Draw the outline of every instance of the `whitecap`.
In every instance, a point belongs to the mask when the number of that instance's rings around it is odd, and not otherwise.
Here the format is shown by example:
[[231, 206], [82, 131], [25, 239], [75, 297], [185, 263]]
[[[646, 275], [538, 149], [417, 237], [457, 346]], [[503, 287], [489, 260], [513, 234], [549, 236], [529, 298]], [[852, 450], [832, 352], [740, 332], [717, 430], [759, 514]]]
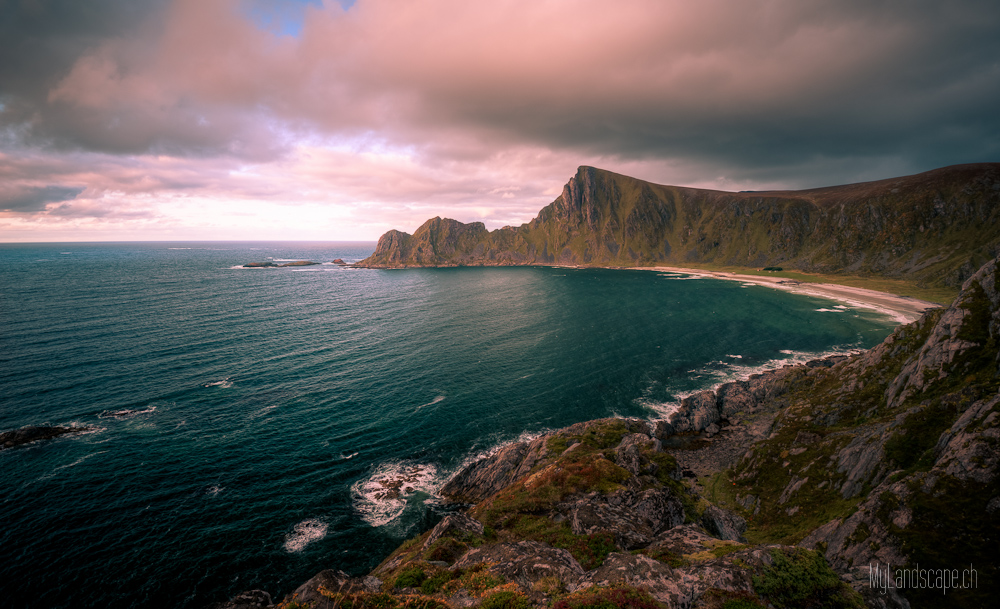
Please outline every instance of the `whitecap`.
[[833, 308], [817, 308], [819, 309], [815, 309], [815, 311], [820, 312], [843, 312], [843, 309]]
[[344, 460], [348, 460], [351, 459], [359, 454], [359, 452], [348, 452], [346, 451], [341, 453], [340, 458]]
[[225, 488], [218, 485], [214, 485], [206, 489], [206, 495], [215, 496], [219, 494]]
[[417, 407], [416, 410], [419, 410], [427, 406], [430, 406], [441, 402], [446, 399], [446, 396], [440, 395], [437, 396], [431, 401], [422, 405]]
[[230, 388], [234, 385], [229, 376], [221, 380], [210, 382], [203, 384], [203, 387], [213, 387], [217, 386], [223, 388]]
[[440, 487], [442, 482], [438, 476], [438, 469], [435, 465], [408, 461], [391, 461], [379, 465], [370, 477], [356, 481], [351, 487], [351, 491], [354, 507], [364, 521], [374, 527], [386, 525], [401, 515], [407, 506], [407, 502], [419, 493], [431, 495]]
[[726, 355], [726, 357], [736, 359], [741, 359], [744, 357], [741, 355]]
[[327, 523], [317, 519], [305, 519], [294, 526], [292, 532], [287, 534], [283, 546], [286, 551], [290, 553], [294, 553], [302, 551], [308, 544], [325, 537], [328, 527]]
[[151, 414], [158, 408], [152, 405], [144, 409], [125, 409], [113, 411], [107, 410], [100, 413], [97, 417], [104, 419], [113, 419], [120, 420], [129, 419], [140, 415]]

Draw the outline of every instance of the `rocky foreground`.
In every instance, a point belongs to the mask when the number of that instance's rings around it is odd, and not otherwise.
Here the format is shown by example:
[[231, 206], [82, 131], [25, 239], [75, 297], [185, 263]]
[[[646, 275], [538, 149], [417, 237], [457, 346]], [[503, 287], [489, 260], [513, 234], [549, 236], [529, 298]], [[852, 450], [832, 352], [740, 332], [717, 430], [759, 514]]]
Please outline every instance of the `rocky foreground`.
[[[998, 484], [1000, 377], [1000, 263], [994, 259], [969, 278], [955, 302], [897, 330], [880, 345], [864, 353], [789, 366], [691, 396], [667, 422], [609, 419], [580, 423], [527, 442], [512, 444], [458, 473], [439, 492], [459, 508], [431, 530], [404, 543], [368, 576], [355, 578], [336, 570], [322, 571], [278, 604], [286, 608], [503, 607], [666, 607], [670, 608], [833, 607], [987, 607], [998, 592], [997, 544], [1000, 540], [1000, 488]], [[898, 589], [874, 575], [891, 571], [924, 569], [923, 586]], [[269, 594], [251, 590], [218, 607], [272, 606]], [[971, 579], [940, 579], [944, 569]]]

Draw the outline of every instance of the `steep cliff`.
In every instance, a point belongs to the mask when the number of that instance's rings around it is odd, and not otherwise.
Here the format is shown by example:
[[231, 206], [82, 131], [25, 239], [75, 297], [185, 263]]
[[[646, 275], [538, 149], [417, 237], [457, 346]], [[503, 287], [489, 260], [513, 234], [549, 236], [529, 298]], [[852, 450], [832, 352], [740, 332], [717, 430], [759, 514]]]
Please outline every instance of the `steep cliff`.
[[737, 193], [658, 185], [591, 167], [581, 167], [564, 187], [561, 195], [528, 224], [489, 231], [480, 223], [466, 224], [436, 217], [423, 225], [412, 235], [393, 230], [381, 237], [375, 253], [358, 265], [370, 267], [561, 264], [631, 266], [701, 262], [749, 267], [782, 266], [806, 271], [909, 278], [932, 286], [958, 286], [985, 262], [1000, 254], [1000, 163], [953, 166], [911, 176], [866, 183], [798, 191], [746, 192]]

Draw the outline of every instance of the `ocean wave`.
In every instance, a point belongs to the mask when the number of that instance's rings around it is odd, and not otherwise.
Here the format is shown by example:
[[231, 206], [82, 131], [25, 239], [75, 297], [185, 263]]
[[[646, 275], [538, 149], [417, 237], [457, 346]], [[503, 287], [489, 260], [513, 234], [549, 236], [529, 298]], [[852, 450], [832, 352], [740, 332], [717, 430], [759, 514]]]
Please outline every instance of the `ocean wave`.
[[212, 485], [206, 489], [205, 494], [209, 496], [215, 496], [219, 494], [225, 487], [217, 485]]
[[434, 405], [446, 399], [446, 396], [442, 395], [437, 396], [431, 401], [417, 407], [416, 410], [419, 410], [425, 407]]
[[[704, 380], [700, 387], [671, 393], [675, 399], [667, 401], [658, 401], [645, 398], [637, 398], [634, 403], [653, 412], [650, 420], [665, 420], [678, 410], [682, 401], [686, 398], [706, 390], [716, 391], [723, 384], [735, 381], [748, 379], [750, 376], [786, 366], [802, 364], [812, 360], [838, 355], [851, 355], [862, 350], [854, 345], [845, 345], [826, 351], [808, 351], [780, 350], [783, 357], [773, 358], [758, 364], [744, 364], [740, 360], [730, 361], [719, 360], [710, 362], [701, 367], [688, 371], [691, 376]], [[743, 357], [727, 355], [728, 358]]]
[[112, 411], [110, 410], [106, 410], [98, 414], [98, 418], [105, 419], [123, 420], [132, 418], [143, 415], [151, 414], [157, 410], [156, 405], [151, 405], [144, 409], [125, 409]]
[[373, 527], [384, 526], [399, 517], [405, 510], [409, 500], [413, 499], [419, 494], [433, 495], [443, 483], [436, 465], [424, 463], [415, 463], [411, 461], [391, 461], [379, 465], [370, 477], [358, 481], [350, 487], [354, 507], [364, 521]]
[[301, 521], [294, 526], [292, 532], [287, 534], [283, 546], [286, 551], [290, 553], [296, 553], [301, 551], [309, 544], [325, 537], [327, 532], [328, 527], [327, 523], [314, 518]]
[[229, 376], [221, 380], [209, 382], [202, 385], [206, 388], [211, 387], [230, 388], [234, 385]]

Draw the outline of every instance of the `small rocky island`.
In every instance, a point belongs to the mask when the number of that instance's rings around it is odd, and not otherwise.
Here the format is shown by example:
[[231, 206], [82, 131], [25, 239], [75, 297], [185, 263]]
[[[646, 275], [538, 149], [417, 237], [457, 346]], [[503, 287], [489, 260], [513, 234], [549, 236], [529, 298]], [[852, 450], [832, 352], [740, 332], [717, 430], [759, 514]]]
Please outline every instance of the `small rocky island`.
[[273, 268], [290, 267], [307, 266], [318, 265], [321, 263], [305, 260], [298, 261], [294, 261], [281, 264], [272, 261], [258, 262], [253, 262], [243, 265], [244, 268]]
[[[353, 576], [334, 569], [322, 571], [285, 598], [278, 606], [325, 609], [482, 607], [486, 609], [543, 607], [672, 608], [730, 609], [820, 607], [848, 608], [987, 607], [1000, 591], [996, 549], [1000, 539], [1000, 392], [1000, 259], [992, 260], [971, 276], [950, 308], [931, 310], [869, 351], [781, 368], [692, 395], [668, 421], [608, 419], [580, 423], [527, 442], [514, 443], [458, 472], [439, 492], [457, 508], [431, 530], [405, 542], [367, 576]], [[216, 607], [272, 607], [269, 593], [254, 589]], [[894, 587], [899, 570], [922, 570], [930, 585]]]

